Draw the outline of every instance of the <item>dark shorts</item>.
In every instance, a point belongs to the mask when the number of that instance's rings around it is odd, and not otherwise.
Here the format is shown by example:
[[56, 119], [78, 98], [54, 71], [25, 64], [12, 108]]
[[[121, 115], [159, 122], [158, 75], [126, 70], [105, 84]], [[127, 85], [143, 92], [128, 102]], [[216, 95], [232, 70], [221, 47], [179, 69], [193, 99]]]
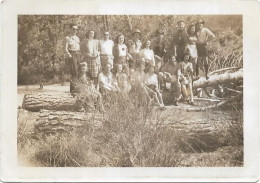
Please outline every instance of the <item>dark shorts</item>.
[[186, 45], [182, 44], [183, 45], [178, 45], [176, 52], [177, 52], [176, 61], [179, 63], [183, 61], [184, 60], [184, 56], [185, 50]]
[[197, 47], [198, 57], [204, 57], [208, 56], [208, 49], [206, 44], [197, 44]]

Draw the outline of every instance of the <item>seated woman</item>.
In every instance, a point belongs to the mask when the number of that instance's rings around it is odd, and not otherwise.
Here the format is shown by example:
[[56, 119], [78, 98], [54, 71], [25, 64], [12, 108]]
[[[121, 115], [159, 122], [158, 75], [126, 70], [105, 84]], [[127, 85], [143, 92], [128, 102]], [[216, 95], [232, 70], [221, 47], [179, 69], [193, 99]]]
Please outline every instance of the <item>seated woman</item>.
[[149, 72], [145, 74], [144, 83], [145, 84], [144, 86], [148, 93], [155, 101], [160, 107], [164, 107], [163, 98], [162, 100], [162, 95], [159, 90], [158, 87], [158, 76], [154, 73], [155, 69], [154, 66], [149, 66], [148, 71]]
[[141, 61], [145, 63], [145, 72], [148, 72], [148, 69], [150, 65], [153, 66], [155, 66], [155, 60], [154, 53], [152, 49], [150, 49], [151, 43], [151, 41], [147, 40], [145, 43], [145, 48], [140, 51], [140, 57]]
[[193, 82], [192, 84], [193, 72], [193, 66], [191, 62], [189, 62], [190, 56], [190, 54], [189, 53], [185, 53], [184, 56], [184, 61], [180, 63], [181, 65], [181, 71], [183, 78], [181, 82], [181, 87], [182, 91], [183, 99], [189, 103], [187, 104], [194, 105], [193, 94], [192, 88]]
[[78, 80], [76, 84], [75, 92], [77, 97], [78, 97], [82, 107], [85, 109], [87, 108], [88, 109], [92, 108], [93, 110], [94, 108], [96, 109], [98, 108], [100, 112], [104, 112], [101, 93], [97, 90], [96, 89], [94, 83], [90, 81], [88, 77], [86, 76], [87, 68], [87, 64], [88, 63], [84, 62], [80, 64], [80, 71]]
[[104, 65], [104, 69], [103, 70], [99, 75], [98, 80], [99, 84], [102, 94], [107, 94], [112, 92], [116, 92], [120, 90], [116, 81], [113, 76], [112, 72], [111, 71], [111, 65], [112, 64], [108, 63]]
[[128, 80], [127, 71], [123, 71], [123, 67], [122, 64], [117, 64], [116, 69], [116, 78], [118, 85], [118, 86], [120, 90], [121, 91], [125, 93], [129, 93], [129, 92], [131, 88], [130, 83], [129, 85]]

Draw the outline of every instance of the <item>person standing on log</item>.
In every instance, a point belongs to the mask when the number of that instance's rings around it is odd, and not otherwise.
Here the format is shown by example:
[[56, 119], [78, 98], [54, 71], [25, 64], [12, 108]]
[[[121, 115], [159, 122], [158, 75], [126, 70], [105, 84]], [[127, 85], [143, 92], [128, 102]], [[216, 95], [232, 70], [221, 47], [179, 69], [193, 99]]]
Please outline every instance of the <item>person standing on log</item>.
[[189, 41], [189, 45], [187, 46], [187, 50], [189, 51], [191, 59], [190, 59], [192, 63], [193, 67], [194, 75], [197, 79], [198, 76], [198, 74], [197, 59], [198, 55], [197, 50], [197, 45], [196, 47], [197, 41], [196, 32], [196, 28], [195, 24], [190, 24], [188, 30]]
[[110, 32], [106, 31], [104, 33], [104, 39], [99, 41], [100, 52], [101, 66], [102, 70], [106, 67], [107, 63], [110, 63], [112, 70], [113, 68], [113, 59], [114, 59], [113, 55], [113, 51], [114, 43], [113, 41], [109, 39], [109, 33]]
[[209, 79], [208, 72], [209, 68], [208, 57], [208, 48], [207, 46], [209, 41], [213, 40], [215, 37], [215, 36], [209, 29], [204, 27], [205, 22], [203, 21], [205, 20], [199, 20], [196, 25], [197, 25], [197, 41], [198, 59], [198, 73], [196, 74], [199, 74], [199, 68], [202, 63], [204, 66], [205, 71], [205, 75], [206, 79]]
[[174, 49], [172, 50], [173, 54], [171, 55], [175, 56], [178, 63], [182, 62], [184, 58], [184, 54], [187, 44], [188, 46], [189, 40], [188, 35], [185, 28], [185, 23], [183, 20], [179, 21], [178, 22], [178, 29], [174, 36], [173, 37], [171, 49], [172, 48]]
[[125, 38], [123, 34], [119, 34], [121, 35], [117, 35], [119, 36], [117, 37], [115, 46], [113, 48], [114, 64], [115, 68], [117, 68], [117, 65], [120, 64], [122, 65], [125, 70], [126, 67], [129, 68], [129, 63], [128, 65], [127, 58], [133, 59], [132, 58], [132, 56], [128, 53], [128, 49], [126, 45], [125, 44]]
[[164, 32], [160, 31], [157, 31], [157, 40], [156, 45], [154, 50], [155, 58], [156, 59], [158, 59], [161, 63], [161, 65], [165, 64], [163, 63], [166, 62], [166, 48], [165, 48], [166, 46], [164, 40]]
[[166, 86], [166, 82], [169, 83], [171, 83], [171, 86], [170, 91], [173, 92], [174, 101], [174, 105], [177, 106], [178, 106], [178, 101], [180, 100], [181, 92], [181, 84], [180, 82], [182, 77], [180, 63], [177, 63], [176, 60], [175, 56], [172, 56], [171, 60], [170, 61], [165, 63], [161, 68], [158, 77], [159, 75], [159, 81], [161, 84], [163, 90]]
[[98, 40], [95, 39], [95, 32], [94, 30], [90, 30], [87, 34], [86, 36], [87, 38], [86, 40], [82, 41], [81, 48], [81, 52], [84, 57], [84, 61], [87, 61], [88, 67], [88, 75], [91, 80], [94, 81], [95, 87], [98, 88], [98, 74], [100, 71], [100, 65], [99, 50], [99, 44]]
[[68, 61], [70, 65], [71, 74], [70, 91], [72, 93], [74, 92], [75, 86], [74, 81], [78, 79], [79, 75], [78, 68], [79, 70], [80, 58], [80, 40], [77, 36], [78, 26], [74, 24], [71, 25], [71, 30], [70, 35], [66, 36], [66, 42], [65, 46], [66, 58]]
[[138, 29], [137, 29], [133, 32], [132, 36], [133, 34], [133, 39], [129, 40], [128, 44], [129, 52], [129, 53], [132, 57], [132, 59], [130, 59], [130, 64], [129, 62], [130, 68], [131, 68], [135, 69], [140, 59], [140, 55], [139, 55], [142, 45], [142, 43], [140, 39], [141, 39], [142, 35], [141, 31]]

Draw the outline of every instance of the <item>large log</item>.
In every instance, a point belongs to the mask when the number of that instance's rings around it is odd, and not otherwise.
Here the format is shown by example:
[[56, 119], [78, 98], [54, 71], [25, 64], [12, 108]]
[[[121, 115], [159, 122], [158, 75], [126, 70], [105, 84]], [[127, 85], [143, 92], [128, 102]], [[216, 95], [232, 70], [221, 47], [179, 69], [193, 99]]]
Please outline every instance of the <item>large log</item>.
[[229, 73], [225, 73], [217, 75], [211, 75], [207, 81], [205, 77], [202, 77], [198, 80], [193, 82], [193, 88], [203, 88], [211, 86], [214, 86], [222, 84], [230, 83], [239, 81], [243, 79], [243, 67], [235, 72]]
[[[62, 93], [50, 92], [48, 93], [28, 94], [24, 96], [23, 104], [23, 108], [30, 111], [39, 111], [40, 109], [57, 110], [74, 111], [79, 109], [80, 107], [79, 102], [76, 97], [72, 97], [70, 93]], [[196, 81], [194, 81], [193, 86], [195, 88], [203, 88], [211, 86], [214, 86], [222, 84], [235, 82], [239, 81], [243, 79], [243, 68], [241, 68], [234, 72], [230, 73], [231, 72], [217, 75], [213, 75], [207, 80], [203, 77]], [[171, 94], [167, 92], [163, 94], [164, 101], [169, 101], [170, 103], [173, 99]]]
[[64, 93], [58, 92], [60, 93], [54, 92], [49, 92], [47, 93], [27, 94], [24, 97], [22, 107], [27, 110], [37, 112], [35, 111], [40, 111], [41, 109], [56, 110], [74, 111], [75, 110], [78, 108], [77, 102], [77, 98], [72, 96], [70, 93]]
[[79, 129], [87, 125], [91, 125], [91, 127], [96, 128], [100, 126], [101, 125], [101, 121], [105, 119], [104, 118], [102, 114], [96, 113], [75, 112], [63, 111], [57, 111], [41, 110], [35, 124], [35, 133], [50, 134], [60, 132], [69, 132], [74, 129]]

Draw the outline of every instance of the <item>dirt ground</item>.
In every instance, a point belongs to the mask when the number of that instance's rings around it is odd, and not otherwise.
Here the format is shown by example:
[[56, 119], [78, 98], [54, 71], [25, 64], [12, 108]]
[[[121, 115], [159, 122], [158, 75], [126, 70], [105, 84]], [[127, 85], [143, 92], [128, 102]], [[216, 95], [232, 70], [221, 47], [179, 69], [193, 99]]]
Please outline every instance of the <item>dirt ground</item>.
[[[184, 124], [191, 129], [193, 124], [206, 127], [209, 123], [209, 121], [226, 123], [229, 120], [234, 120], [236, 117], [229, 111], [218, 110], [214, 110], [210, 112], [207, 111], [193, 112], [182, 111], [177, 108], [169, 107], [161, 112], [164, 113], [173, 114], [174, 120], [178, 119], [182, 125]], [[18, 96], [17, 100], [18, 114], [18, 127], [20, 123], [26, 121], [26, 130], [28, 134], [33, 133], [34, 128], [34, 124], [36, 120], [39, 113], [35, 112], [30, 112], [22, 109], [22, 105], [23, 99], [25, 94], [43, 92], [69, 92], [69, 83], [65, 83], [64, 85], [58, 84], [44, 86], [44, 89], [39, 89], [39, 85], [18, 86]], [[184, 156], [186, 160], [181, 166], [206, 166], [210, 164], [218, 166], [222, 165], [225, 166], [241, 166], [244, 162], [227, 162], [231, 155], [230, 152], [235, 152], [237, 148], [232, 146], [228, 147], [220, 147], [212, 152], [194, 153], [185, 153]], [[29, 162], [25, 159], [27, 155], [22, 152], [20, 154], [22, 158], [19, 158], [19, 164], [23, 166], [38, 166], [32, 163], [34, 162]], [[217, 162], [210, 162], [210, 157], [212, 156], [219, 161]], [[189, 104], [181, 104], [182, 108], [184, 106], [189, 107]], [[196, 105], [202, 105], [201, 103]], [[214, 138], [213, 141], [214, 144]]]

